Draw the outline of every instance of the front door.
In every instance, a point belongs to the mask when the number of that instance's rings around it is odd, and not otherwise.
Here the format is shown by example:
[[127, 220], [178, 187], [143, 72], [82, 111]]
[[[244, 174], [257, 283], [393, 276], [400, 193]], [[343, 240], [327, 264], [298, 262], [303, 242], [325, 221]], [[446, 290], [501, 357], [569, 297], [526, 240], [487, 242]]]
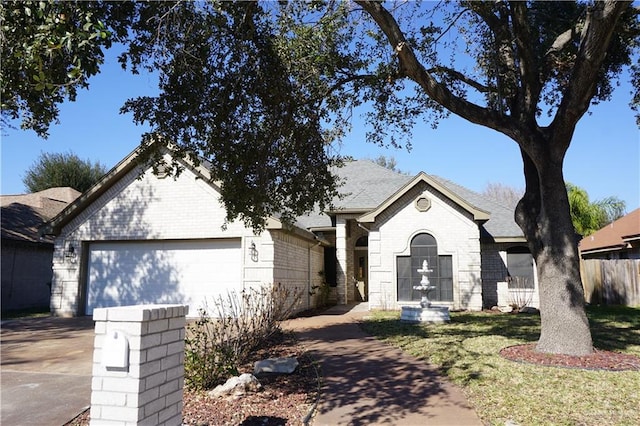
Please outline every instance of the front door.
[[354, 266], [356, 286], [356, 301], [360, 301], [364, 302], [368, 300], [368, 253], [366, 249], [364, 250], [356, 250], [354, 254], [355, 265]]

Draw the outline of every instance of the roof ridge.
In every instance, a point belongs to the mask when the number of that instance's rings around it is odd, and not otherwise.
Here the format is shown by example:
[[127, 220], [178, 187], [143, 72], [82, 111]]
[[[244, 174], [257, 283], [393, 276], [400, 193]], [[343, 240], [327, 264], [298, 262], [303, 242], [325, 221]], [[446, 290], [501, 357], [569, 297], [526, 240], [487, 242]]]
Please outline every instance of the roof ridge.
[[[460, 188], [471, 193], [472, 193], [485, 201], [498, 207], [505, 210], [511, 211], [514, 210], [497, 199], [486, 195], [466, 187], [455, 182], [447, 178], [442, 177], [437, 175], [430, 175], [433, 177], [443, 182], [451, 185], [455, 187]], [[479, 205], [475, 207], [480, 207]], [[466, 201], [470, 202], [469, 200]]]

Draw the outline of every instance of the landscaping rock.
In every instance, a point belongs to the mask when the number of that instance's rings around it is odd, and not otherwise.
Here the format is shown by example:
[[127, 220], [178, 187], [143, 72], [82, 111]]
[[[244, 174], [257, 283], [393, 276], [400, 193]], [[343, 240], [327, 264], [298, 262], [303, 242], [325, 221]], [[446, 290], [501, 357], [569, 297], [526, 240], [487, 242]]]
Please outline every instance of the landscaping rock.
[[509, 313], [513, 312], [513, 307], [511, 306], [502, 306], [498, 308], [500, 312], [505, 313]]
[[209, 392], [209, 396], [215, 397], [217, 398], [229, 396], [239, 396], [251, 392], [256, 392], [262, 389], [262, 386], [255, 376], [245, 372], [244, 374], [228, 379], [226, 383], [218, 386]]
[[287, 358], [272, 358], [264, 360], [258, 361], [254, 364], [254, 375], [258, 375], [262, 373], [266, 373], [289, 374], [293, 373], [299, 364], [296, 358], [289, 357]]
[[519, 313], [532, 314], [539, 314], [539, 310], [537, 309], [538, 308], [525, 306], [519, 309]]

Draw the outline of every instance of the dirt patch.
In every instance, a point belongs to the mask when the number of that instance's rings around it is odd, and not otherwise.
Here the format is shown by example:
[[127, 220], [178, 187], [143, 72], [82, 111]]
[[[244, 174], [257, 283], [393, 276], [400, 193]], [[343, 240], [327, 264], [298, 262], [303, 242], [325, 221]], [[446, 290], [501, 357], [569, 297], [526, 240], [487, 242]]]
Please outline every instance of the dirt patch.
[[640, 357], [634, 355], [602, 350], [596, 350], [593, 354], [585, 356], [575, 356], [543, 353], [535, 351], [535, 344], [523, 344], [505, 348], [500, 351], [500, 355], [505, 358], [514, 361], [544, 366], [548, 366], [581, 369], [616, 371], [636, 371], [640, 370]]

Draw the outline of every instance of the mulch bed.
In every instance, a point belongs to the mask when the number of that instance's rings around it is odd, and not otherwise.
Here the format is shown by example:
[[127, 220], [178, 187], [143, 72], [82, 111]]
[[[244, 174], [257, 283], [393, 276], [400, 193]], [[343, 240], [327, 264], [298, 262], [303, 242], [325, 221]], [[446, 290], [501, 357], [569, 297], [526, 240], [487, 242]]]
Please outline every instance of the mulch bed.
[[543, 353], [535, 351], [535, 344], [524, 344], [505, 348], [500, 351], [500, 355], [505, 358], [513, 361], [545, 366], [580, 369], [614, 371], [640, 371], [640, 357], [634, 355], [602, 350], [595, 350], [593, 354], [585, 356], [575, 356]]
[[184, 394], [183, 425], [214, 426], [229, 426], [233, 425], [256, 426], [299, 425], [310, 412], [317, 399], [319, 386], [317, 370], [313, 360], [307, 355], [291, 333], [283, 333], [272, 340], [269, 344], [255, 352], [251, 360], [239, 369], [240, 373], [253, 371], [254, 362], [262, 359], [282, 357], [296, 357], [299, 365], [292, 375], [261, 375], [257, 377], [264, 389], [259, 392], [246, 394], [238, 398], [211, 398], [204, 392], [194, 392], [186, 390]]
[[[303, 423], [303, 419], [310, 413], [318, 397], [318, 375], [314, 362], [305, 352], [292, 333], [282, 333], [275, 337], [262, 348], [256, 351], [248, 362], [239, 368], [240, 373], [253, 371], [253, 363], [261, 359], [280, 357], [296, 357], [300, 365], [291, 375], [261, 375], [257, 378], [263, 387], [262, 391], [248, 394], [235, 398], [216, 398], [208, 396], [206, 392], [198, 392], [185, 389], [183, 399], [183, 425], [212, 426], [228, 426], [232, 425], [253, 426], [265, 426], [298, 425]], [[89, 410], [87, 410], [64, 426], [89, 426]]]

